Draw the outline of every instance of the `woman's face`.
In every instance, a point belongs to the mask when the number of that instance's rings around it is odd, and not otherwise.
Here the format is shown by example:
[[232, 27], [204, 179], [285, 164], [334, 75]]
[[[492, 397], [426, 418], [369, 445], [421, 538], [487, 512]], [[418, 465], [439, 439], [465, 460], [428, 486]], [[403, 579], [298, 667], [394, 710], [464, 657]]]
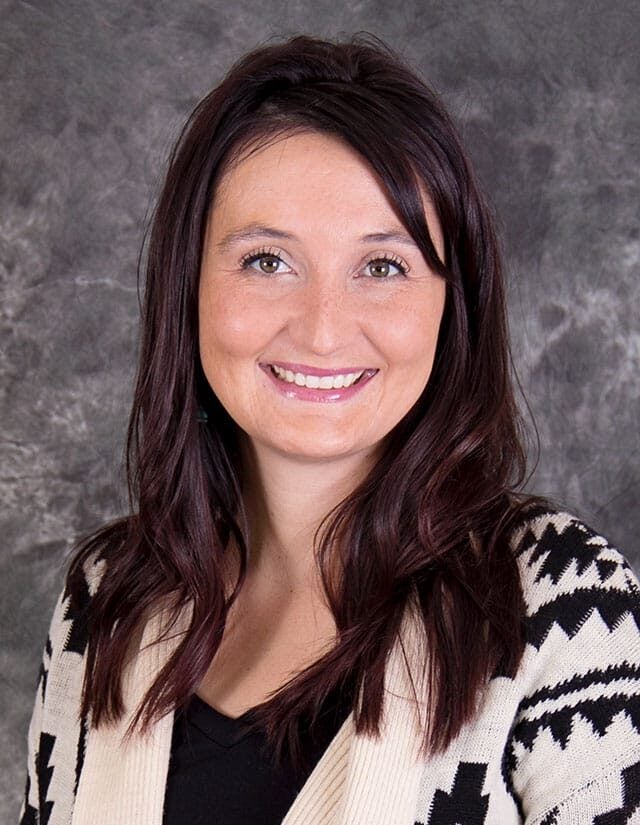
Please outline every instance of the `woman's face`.
[[[201, 361], [208, 383], [229, 414], [262, 452], [265, 448], [300, 459], [325, 460], [361, 454], [366, 458], [408, 411], [424, 390], [431, 371], [445, 299], [445, 282], [429, 268], [413, 240], [397, 218], [374, 172], [352, 148], [333, 136], [304, 132], [278, 140], [231, 165], [218, 186], [206, 233], [199, 293], [199, 332]], [[425, 199], [427, 222], [439, 255], [443, 257], [441, 231], [430, 203]], [[348, 388], [355, 374], [363, 376]]]

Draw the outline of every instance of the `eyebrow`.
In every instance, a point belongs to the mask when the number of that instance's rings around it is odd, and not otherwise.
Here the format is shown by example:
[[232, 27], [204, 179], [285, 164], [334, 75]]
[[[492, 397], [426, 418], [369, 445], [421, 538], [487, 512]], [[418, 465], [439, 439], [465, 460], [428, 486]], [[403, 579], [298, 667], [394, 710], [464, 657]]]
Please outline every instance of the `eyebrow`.
[[266, 237], [278, 240], [294, 240], [295, 236], [290, 233], [264, 225], [258, 224], [251, 224], [243, 228], [229, 232], [220, 240], [216, 246], [219, 251], [225, 251], [230, 247], [238, 243], [246, 241], [250, 241]]
[[370, 243], [382, 243], [391, 241], [401, 243], [418, 248], [415, 241], [411, 236], [404, 232], [398, 231], [386, 231], [388, 232], [375, 233], [371, 233], [361, 237], [360, 241]]
[[[217, 243], [216, 247], [220, 252], [224, 252], [237, 243], [256, 240], [262, 238], [270, 238], [276, 240], [297, 240], [296, 236], [291, 233], [261, 224], [251, 224], [245, 227], [229, 232]], [[381, 232], [369, 233], [358, 239], [362, 243], [376, 243], [395, 242], [417, 247], [417, 245], [411, 236], [404, 232], [395, 230]]]

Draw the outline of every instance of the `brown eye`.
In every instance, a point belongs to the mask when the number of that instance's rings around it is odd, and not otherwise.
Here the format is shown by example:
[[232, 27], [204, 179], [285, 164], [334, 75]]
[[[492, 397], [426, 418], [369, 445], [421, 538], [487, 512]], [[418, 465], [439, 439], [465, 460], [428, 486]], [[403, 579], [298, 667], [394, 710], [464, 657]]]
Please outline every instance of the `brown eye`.
[[375, 277], [386, 277], [389, 275], [389, 271], [390, 267], [389, 262], [385, 261], [374, 261], [369, 264], [371, 274]]
[[280, 262], [280, 259], [274, 256], [262, 256], [259, 260], [259, 265], [261, 270], [266, 274], [273, 274], [277, 272], [278, 266]]
[[385, 279], [405, 275], [407, 270], [401, 264], [385, 258], [370, 260], [367, 266], [370, 275], [374, 278], [379, 279]]
[[241, 269], [252, 269], [263, 274], [269, 275], [282, 274], [288, 270], [282, 258], [278, 255], [265, 250], [250, 254], [244, 257], [241, 261]]

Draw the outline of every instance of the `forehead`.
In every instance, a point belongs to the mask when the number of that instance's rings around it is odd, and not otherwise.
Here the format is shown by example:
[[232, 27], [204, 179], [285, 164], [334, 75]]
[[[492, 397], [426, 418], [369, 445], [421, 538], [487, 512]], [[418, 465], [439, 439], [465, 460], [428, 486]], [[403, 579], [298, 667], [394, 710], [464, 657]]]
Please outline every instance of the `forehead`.
[[[217, 236], [242, 223], [275, 223], [296, 233], [312, 227], [317, 231], [324, 226], [332, 235], [360, 234], [364, 231], [372, 231], [381, 224], [401, 228], [402, 224], [382, 182], [368, 162], [346, 142], [335, 136], [315, 132], [304, 131], [285, 135], [239, 152], [226, 167], [217, 186], [211, 210], [209, 230]], [[427, 194], [422, 192], [428, 224], [432, 226], [433, 211]]]
[[242, 151], [228, 164], [217, 187], [213, 207], [222, 218], [229, 209], [253, 210], [268, 207], [278, 211], [295, 213], [295, 205], [304, 200], [319, 207], [323, 201], [329, 201], [338, 211], [355, 200], [362, 209], [362, 197], [366, 199], [366, 208], [393, 211], [393, 207], [377, 175], [365, 160], [345, 142], [334, 136], [311, 132], [297, 132]]
[[[280, 236], [304, 243], [312, 254], [327, 254], [327, 249], [350, 244], [397, 235], [414, 242], [380, 178], [365, 158], [343, 140], [332, 135], [302, 130], [293, 134], [279, 135], [274, 139], [241, 149], [224, 168], [215, 193], [206, 228], [206, 247], [224, 252], [231, 248], [228, 238], [252, 236], [251, 227], [269, 226]], [[426, 225], [438, 259], [444, 261], [444, 237], [435, 209], [424, 185], [419, 184]]]

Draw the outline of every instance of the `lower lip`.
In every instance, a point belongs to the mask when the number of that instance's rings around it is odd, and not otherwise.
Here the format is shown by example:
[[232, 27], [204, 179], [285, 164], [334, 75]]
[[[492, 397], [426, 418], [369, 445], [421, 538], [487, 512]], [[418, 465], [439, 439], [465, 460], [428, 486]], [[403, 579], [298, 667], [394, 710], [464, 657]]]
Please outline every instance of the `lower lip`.
[[287, 398], [325, 403], [330, 403], [348, 400], [358, 394], [375, 376], [377, 372], [370, 376], [364, 375], [357, 383], [346, 388], [324, 389], [314, 389], [292, 383], [286, 382], [276, 377], [269, 366], [260, 365], [261, 369], [265, 372], [278, 392]]

